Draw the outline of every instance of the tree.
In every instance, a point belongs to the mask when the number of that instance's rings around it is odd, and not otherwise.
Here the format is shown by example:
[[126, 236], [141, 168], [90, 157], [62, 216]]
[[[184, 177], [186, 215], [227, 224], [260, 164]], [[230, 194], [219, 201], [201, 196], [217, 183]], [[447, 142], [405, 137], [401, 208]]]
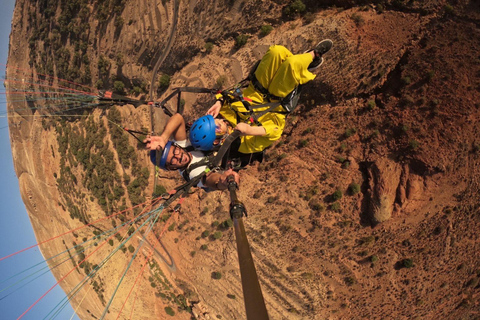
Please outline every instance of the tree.
[[167, 74], [162, 74], [162, 75], [159, 80], [159, 85], [161, 89], [166, 89], [170, 84], [171, 77]]
[[123, 82], [121, 81], [115, 81], [114, 84], [114, 88], [115, 92], [120, 93], [120, 94], [124, 93], [124, 90], [125, 86]]

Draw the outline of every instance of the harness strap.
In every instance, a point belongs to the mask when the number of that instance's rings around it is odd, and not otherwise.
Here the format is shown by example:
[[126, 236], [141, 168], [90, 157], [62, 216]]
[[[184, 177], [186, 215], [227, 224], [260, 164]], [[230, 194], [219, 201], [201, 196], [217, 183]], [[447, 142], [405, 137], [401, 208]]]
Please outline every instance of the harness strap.
[[182, 92], [201, 93], [208, 93], [212, 94], [219, 93], [218, 90], [214, 89], [205, 88], [197, 87], [178, 87], [180, 88], [175, 88], [174, 91], [163, 100], [159, 103], [150, 103], [156, 107], [162, 108], [165, 113], [170, 116], [173, 116], [173, 112], [169, 110], [166, 106], [166, 103], [176, 95], [178, 95], [177, 108], [177, 113], [183, 114], [183, 108], [181, 105], [181, 101], [180, 97]]
[[255, 89], [261, 93], [266, 96], [266, 97], [269, 101], [276, 100], [281, 100], [283, 99], [270, 93], [267, 89], [263, 87], [254, 74], [253, 74], [250, 80]]
[[207, 172], [204, 172], [192, 179], [186, 183], [180, 186], [175, 188], [176, 192], [167, 200], [164, 202], [163, 207], [168, 207], [171, 203], [185, 194], [189, 193], [188, 192], [192, 186], [196, 186], [198, 183], [203, 177]]
[[182, 175], [185, 181], [190, 181], [190, 173], [194, 170], [202, 166], [207, 166], [207, 168], [209, 164], [213, 158], [211, 154], [210, 156], [205, 157], [199, 161], [190, 165], [183, 171]]
[[229, 150], [231, 145], [235, 139], [236, 140], [241, 134], [241, 132], [237, 130], [234, 130], [225, 140], [212, 161], [210, 169], [217, 167], [219, 167], [223, 159]]

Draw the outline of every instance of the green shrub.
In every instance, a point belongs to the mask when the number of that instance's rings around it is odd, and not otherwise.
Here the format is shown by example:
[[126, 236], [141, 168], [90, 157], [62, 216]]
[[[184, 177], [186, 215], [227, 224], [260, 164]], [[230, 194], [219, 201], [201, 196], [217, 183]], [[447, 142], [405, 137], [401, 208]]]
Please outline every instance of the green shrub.
[[364, 18], [360, 15], [357, 13], [353, 13], [350, 17], [357, 27], [358, 26], [359, 26], [363, 24], [364, 22]]
[[473, 288], [477, 287], [480, 281], [480, 278], [476, 277], [471, 278], [468, 282], [467, 282], [465, 286], [467, 287], [471, 287]]
[[233, 227], [233, 223], [232, 219], [228, 219], [226, 220], [221, 224], [223, 228], [227, 229]]
[[208, 237], [210, 235], [210, 231], [208, 230], [204, 230], [206, 231], [202, 232], [201, 237], [204, 238]]
[[204, 251], [208, 249], [208, 246], [205, 244], [204, 244], [199, 248]]
[[235, 47], [238, 49], [245, 45], [247, 43], [249, 36], [244, 34], [241, 34], [237, 36], [235, 40]]
[[216, 271], [214, 272], [212, 272], [212, 278], [217, 280], [221, 279], [222, 275], [220, 272]]
[[311, 200], [309, 203], [309, 207], [313, 210], [317, 212], [322, 212], [326, 209], [325, 208], [321, 203], [316, 200]]
[[415, 265], [414, 264], [412, 259], [406, 259], [402, 260], [402, 266], [406, 268], [411, 268]]
[[408, 76], [404, 76], [406, 77], [401, 78], [401, 80], [404, 85], [408, 85], [411, 84], [411, 78]]
[[123, 94], [124, 92], [125, 85], [124, 84], [122, 81], [115, 81], [114, 84], [114, 91], [120, 94]]
[[349, 190], [352, 195], [358, 194], [360, 191], [360, 185], [356, 183], [351, 183], [349, 186]]
[[357, 132], [356, 128], [348, 128], [346, 129], [344, 134], [346, 138], [353, 136]]
[[211, 42], [206, 42], [204, 48], [205, 46], [205, 49], [207, 53], [211, 53], [212, 49], [213, 51], [214, 44]]
[[367, 109], [371, 111], [375, 109], [376, 108], [376, 104], [374, 100], [369, 100], [367, 104]]
[[214, 239], [219, 239], [223, 236], [222, 232], [218, 231], [214, 233], [213, 236]]
[[341, 190], [339, 189], [337, 189], [332, 195], [332, 200], [335, 201], [336, 201], [342, 198], [343, 194]]
[[102, 89], [104, 85], [104, 82], [100, 79], [98, 80], [97, 81], [95, 85], [97, 89]]
[[347, 169], [350, 165], [350, 161], [347, 160], [343, 162], [341, 167], [344, 169]]
[[309, 143], [308, 140], [302, 139], [300, 142], [300, 147], [307, 147]]
[[129, 245], [128, 250], [131, 254], [132, 253], [135, 251], [135, 248], [131, 245]]
[[234, 299], [232, 300], [236, 299], [236, 296], [233, 294], [227, 294], [227, 297], [230, 299]]
[[363, 237], [360, 239], [358, 241], [360, 245], [370, 245], [374, 243], [376, 239], [375, 240], [375, 236], [365, 236], [367, 237]]
[[286, 16], [295, 16], [304, 12], [305, 12], [306, 8], [305, 4], [300, 0], [295, 0], [289, 5], [284, 8], [284, 12]]
[[116, 28], [120, 28], [123, 27], [124, 23], [124, 19], [120, 16], [118, 16], [115, 18], [114, 25]]
[[330, 207], [331, 210], [335, 212], [339, 212], [341, 208], [339, 203], [338, 202], [334, 202], [336, 203], [333, 203]]
[[410, 149], [415, 151], [416, 150], [417, 150], [419, 146], [419, 142], [417, 140], [413, 139], [409, 141], [409, 147]]
[[264, 25], [261, 27], [260, 34], [263, 37], [269, 34], [273, 29], [274, 28], [270, 25]]
[[174, 310], [170, 307], [165, 307], [165, 312], [169, 315], [173, 317], [175, 314]]
[[448, 4], [444, 6], [445, 15], [446, 14], [451, 14], [455, 11], [454, 10], [453, 6], [452, 6]]
[[356, 282], [355, 278], [348, 276], [350, 277], [345, 277], [344, 280], [347, 286], [351, 286], [355, 284]]
[[170, 85], [171, 77], [167, 74], [162, 74], [162, 75], [159, 80], [159, 86], [161, 89], [165, 89]]
[[376, 7], [377, 12], [379, 13], [383, 13], [384, 11], [384, 6], [380, 3], [378, 3]]
[[166, 188], [164, 186], [160, 185], [156, 185], [155, 188], [154, 193], [151, 195], [154, 197], [158, 197], [165, 193], [166, 193]]

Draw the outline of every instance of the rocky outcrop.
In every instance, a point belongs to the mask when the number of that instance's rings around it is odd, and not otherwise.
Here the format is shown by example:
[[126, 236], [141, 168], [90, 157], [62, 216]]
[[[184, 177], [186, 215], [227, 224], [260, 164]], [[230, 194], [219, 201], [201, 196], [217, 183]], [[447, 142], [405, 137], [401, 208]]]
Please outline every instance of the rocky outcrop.
[[368, 175], [369, 190], [367, 195], [369, 200], [369, 218], [373, 224], [377, 224], [386, 221], [391, 218], [394, 208], [398, 186], [399, 186], [402, 169], [400, 165], [392, 161], [385, 158], [381, 158], [376, 161], [367, 169]]
[[373, 225], [389, 220], [394, 213], [409, 212], [413, 212], [417, 206], [416, 204], [426, 200], [425, 195], [425, 191], [426, 177], [413, 173], [410, 163], [400, 164], [387, 158], [381, 158], [376, 160], [367, 167], [366, 171], [368, 179], [368, 190], [366, 200], [368, 201], [367, 210], [367, 217]]

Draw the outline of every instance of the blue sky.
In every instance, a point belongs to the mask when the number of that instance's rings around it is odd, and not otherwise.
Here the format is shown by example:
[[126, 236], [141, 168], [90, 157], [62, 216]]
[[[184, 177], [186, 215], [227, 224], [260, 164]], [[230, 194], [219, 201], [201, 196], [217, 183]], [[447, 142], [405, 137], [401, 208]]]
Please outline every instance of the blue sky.
[[[35, 244], [36, 240], [24, 205], [20, 195], [18, 181], [13, 167], [12, 156], [6, 118], [0, 118], [0, 220], [2, 224], [2, 232], [0, 232], [0, 258], [17, 251]], [[0, 317], [5, 320], [16, 319], [31, 305], [57, 282], [49, 272], [29, 285], [2, 299], [10, 291], [0, 292]], [[2, 6], [0, 13], [0, 71], [2, 79], [0, 89], [0, 114], [4, 116], [6, 109], [5, 90], [3, 86], [3, 81], [8, 54], [8, 45], [13, 11], [15, 0], [1, 0]], [[0, 262], [0, 290], [5, 289], [5, 284], [1, 282], [10, 276], [43, 260], [38, 249], [33, 249], [26, 252]], [[49, 293], [41, 302], [25, 315], [22, 319], [41, 319], [49, 313], [65, 295], [58, 285], [54, 290]], [[70, 306], [57, 317], [61, 319], [71, 319], [74, 310]], [[78, 319], [77, 315], [72, 319]]]

